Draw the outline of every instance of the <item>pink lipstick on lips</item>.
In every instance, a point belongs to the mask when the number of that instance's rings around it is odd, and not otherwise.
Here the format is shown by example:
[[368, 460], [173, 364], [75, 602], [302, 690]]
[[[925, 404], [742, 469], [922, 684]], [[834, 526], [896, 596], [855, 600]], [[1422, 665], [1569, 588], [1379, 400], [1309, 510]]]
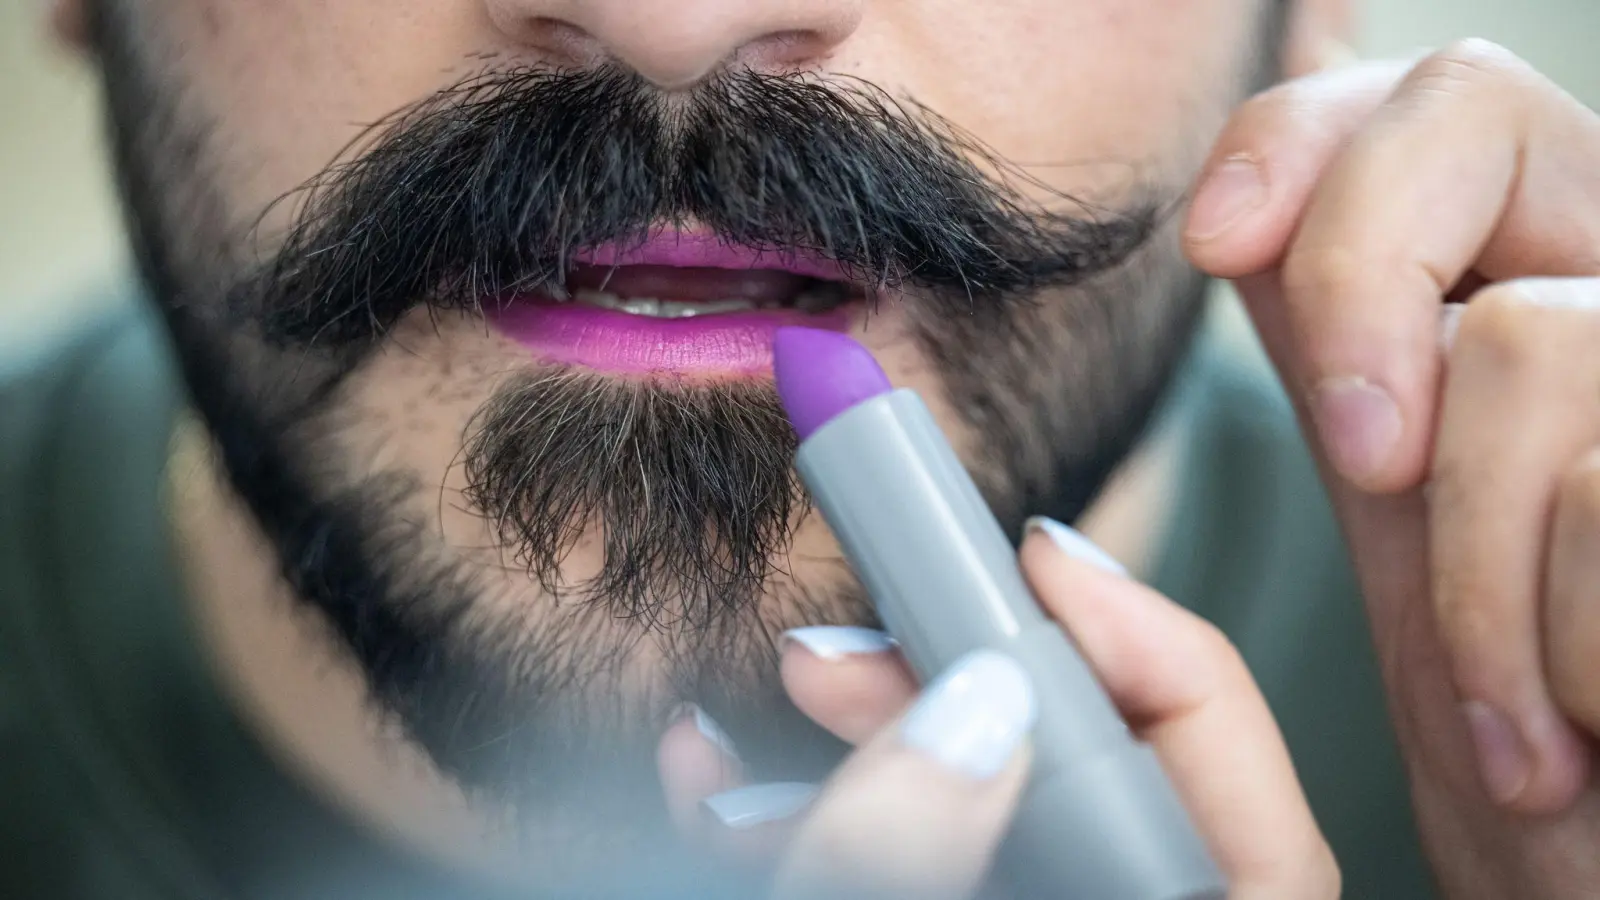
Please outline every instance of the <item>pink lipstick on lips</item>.
[[771, 375], [774, 342], [778, 328], [796, 325], [835, 331], [848, 330], [852, 320], [850, 299], [860, 299], [846, 284], [843, 268], [816, 255], [727, 245], [713, 236], [665, 231], [638, 245], [602, 246], [575, 254], [566, 284], [571, 297], [558, 297], [545, 293], [520, 295], [488, 314], [495, 328], [545, 360], [628, 374], [659, 372], [705, 377]]

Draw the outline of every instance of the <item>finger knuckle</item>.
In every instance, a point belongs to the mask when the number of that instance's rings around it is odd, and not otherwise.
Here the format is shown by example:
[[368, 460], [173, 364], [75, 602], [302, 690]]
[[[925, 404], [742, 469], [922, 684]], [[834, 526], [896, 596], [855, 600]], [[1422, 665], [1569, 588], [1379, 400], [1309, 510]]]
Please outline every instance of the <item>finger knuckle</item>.
[[1486, 89], [1492, 90], [1509, 83], [1521, 83], [1527, 76], [1530, 68], [1521, 58], [1501, 45], [1484, 39], [1472, 38], [1454, 42], [1425, 58], [1414, 70], [1413, 84], [1419, 88], [1439, 90], [1449, 94], [1476, 93]]
[[1332, 900], [1343, 896], [1343, 890], [1342, 871], [1330, 846], [1324, 842], [1321, 845], [1316, 868], [1312, 870], [1321, 873], [1320, 883], [1325, 887], [1323, 896]]
[[1222, 629], [1210, 621], [1197, 618], [1193, 638], [1196, 649], [1201, 658], [1210, 661], [1214, 671], [1224, 676], [1247, 670], [1244, 658], [1236, 646]]
[[1331, 848], [1314, 825], [1301, 835], [1279, 835], [1279, 843], [1262, 848], [1268, 854], [1252, 867], [1255, 875], [1251, 880], [1263, 888], [1271, 887], [1276, 889], [1273, 896], [1289, 896], [1313, 900], [1330, 900], [1342, 896], [1342, 873]]
[[1251, 97], [1236, 108], [1229, 122], [1222, 142], [1224, 146], [1244, 147], [1263, 135], [1275, 133], [1290, 115], [1291, 110], [1300, 105], [1299, 96], [1303, 88], [1297, 82], [1287, 82]]
[[1228, 695], [1254, 683], [1243, 656], [1224, 632], [1212, 622], [1192, 613], [1185, 613], [1185, 621], [1163, 666], [1150, 668], [1127, 677], [1124, 687], [1132, 696], [1161, 696], [1168, 714], [1190, 712], [1203, 706], [1216, 697]]
[[1333, 292], [1358, 286], [1377, 267], [1371, 259], [1367, 259], [1352, 245], [1341, 243], [1302, 243], [1294, 245], [1284, 263], [1282, 274], [1283, 286], [1288, 296], [1309, 297], [1321, 297]]
[[1452, 362], [1465, 361], [1488, 366], [1507, 374], [1541, 365], [1550, 359], [1548, 349], [1561, 338], [1561, 332], [1567, 325], [1561, 317], [1531, 301], [1523, 285], [1514, 281], [1487, 288], [1475, 295], [1461, 314], [1452, 355]]
[[1433, 607], [1440, 635], [1449, 658], [1456, 686], [1467, 696], [1490, 698], [1513, 696], [1521, 683], [1523, 677], [1515, 656], [1506, 651], [1508, 634], [1512, 627], [1502, 603], [1507, 597], [1489, 578], [1473, 575], [1462, 577], [1436, 575]]
[[1453, 512], [1463, 507], [1470, 496], [1463, 488], [1469, 488], [1476, 481], [1473, 470], [1461, 455], [1444, 452], [1436, 452], [1427, 482], [1423, 490], [1429, 510], [1435, 514], [1442, 510]]
[[1347, 129], [1355, 125], [1340, 110], [1358, 111], [1362, 120], [1404, 77], [1408, 69], [1393, 62], [1374, 62], [1347, 69], [1323, 72], [1282, 82], [1252, 96], [1235, 107], [1217, 144], [1236, 153], [1255, 152], [1262, 156], [1271, 156], [1275, 147], [1287, 148], [1346, 135]]
[[1331, 847], [1323, 840], [1318, 840], [1301, 868], [1307, 884], [1318, 885], [1317, 891], [1313, 896], [1324, 898], [1337, 898], [1342, 896], [1342, 873]]
[[1468, 566], [1443, 566], [1435, 568], [1432, 577], [1433, 607], [1445, 641], [1459, 653], [1471, 654], [1479, 648], [1485, 646], [1485, 638], [1491, 635], [1487, 602], [1493, 595], [1493, 588], [1475, 568]]

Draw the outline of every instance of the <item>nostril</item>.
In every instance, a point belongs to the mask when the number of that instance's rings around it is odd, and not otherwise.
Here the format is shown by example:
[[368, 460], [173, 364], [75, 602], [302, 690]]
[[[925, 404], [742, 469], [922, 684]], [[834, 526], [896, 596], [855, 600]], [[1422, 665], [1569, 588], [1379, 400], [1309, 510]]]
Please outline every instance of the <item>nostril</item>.
[[538, 17], [525, 20], [521, 27], [522, 34], [518, 36], [519, 40], [545, 54], [551, 63], [575, 67], [590, 66], [600, 61], [605, 55], [604, 47], [597, 38], [578, 25], [551, 17]]
[[586, 67], [599, 63], [606, 54], [603, 43], [590, 32], [576, 23], [559, 17], [543, 15], [530, 15], [515, 2], [490, 2], [487, 7], [491, 21], [499, 32], [522, 47], [536, 51], [550, 64], [565, 67]]
[[813, 30], [794, 29], [766, 35], [741, 47], [736, 58], [740, 64], [759, 70], [789, 70], [815, 67], [824, 58], [835, 42]]

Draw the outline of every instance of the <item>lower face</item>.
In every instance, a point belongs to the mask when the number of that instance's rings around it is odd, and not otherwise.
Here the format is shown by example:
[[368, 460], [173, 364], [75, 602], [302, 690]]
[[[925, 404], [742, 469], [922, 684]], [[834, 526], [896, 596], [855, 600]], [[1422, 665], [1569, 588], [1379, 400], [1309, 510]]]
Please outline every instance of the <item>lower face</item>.
[[[871, 624], [871, 610], [789, 468], [794, 446], [770, 382], [773, 332], [792, 323], [847, 332], [872, 350], [894, 382], [923, 395], [1009, 529], [1034, 512], [1073, 519], [1135, 440], [1191, 333], [1202, 285], [1180, 260], [1167, 216], [1226, 113], [1252, 84], [1268, 23], [1260, 0], [1131, 5], [1113, 0], [863, 3], [859, 23], [811, 67], [821, 85], [862, 85], [914, 103], [893, 114], [915, 135], [876, 151], [847, 137], [863, 106], [820, 118], [828, 171], [865, 170], [864, 181], [818, 174], [823, 188], [770, 175], [808, 131], [792, 117], [772, 125], [794, 141], [687, 144], [765, 127], [750, 104], [704, 97], [705, 132], [663, 129], [660, 94], [636, 81], [539, 82], [524, 96], [573, 107], [561, 117], [505, 106], [472, 120], [492, 138], [515, 136], [527, 144], [471, 143], [471, 167], [454, 166], [424, 112], [461, 112], [462, 84], [558, 63], [499, 27], [474, 2], [104, 0], [98, 35], [124, 183], [147, 270], [171, 322], [197, 406], [210, 424], [236, 487], [280, 553], [289, 580], [363, 666], [374, 694], [441, 770], [478, 799], [542, 833], [620, 834], [657, 820], [651, 752], [673, 709], [699, 703], [732, 733], [756, 779], [816, 778], [841, 750], [787, 707], [776, 680], [776, 634], [802, 624]], [[1015, 263], [1052, 262], [1059, 274], [968, 292], [947, 272], [983, 274], [983, 252], [930, 257], [1013, 225]], [[577, 89], [604, 83], [622, 122], [601, 142]], [[562, 147], [623, 153], [654, 140], [625, 173], [583, 169]], [[690, 171], [711, 184], [691, 197], [666, 182]], [[906, 229], [911, 214], [984, 227]], [[431, 178], [438, 188], [400, 203], [396, 188]], [[587, 126], [565, 143], [538, 139], [560, 124]], [[919, 107], [968, 136], [954, 142]], [[817, 212], [818, 196], [858, 204]], [[526, 128], [496, 120], [527, 113]]]

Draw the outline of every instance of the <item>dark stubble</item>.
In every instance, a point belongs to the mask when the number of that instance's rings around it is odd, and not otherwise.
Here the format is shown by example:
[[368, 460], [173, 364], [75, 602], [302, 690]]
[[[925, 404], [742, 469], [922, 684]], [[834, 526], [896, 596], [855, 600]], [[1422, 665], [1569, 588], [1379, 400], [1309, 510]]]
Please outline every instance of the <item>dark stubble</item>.
[[[286, 578], [362, 666], [377, 704], [471, 794], [567, 831], [642, 825], [658, 813], [650, 753], [674, 698], [694, 698], [735, 733], [758, 777], [816, 777], [841, 749], [787, 706], [775, 677], [775, 635], [793, 624], [871, 622], [870, 609], [842, 566], [823, 583], [791, 586], [776, 598], [773, 581], [808, 505], [790, 467], [795, 442], [768, 382], [703, 385], [618, 381], [580, 370], [537, 367], [498, 386], [461, 439], [470, 502], [541, 589], [541, 603], [490, 604], [485, 573], [442, 546], [436, 529], [405, 513], [439, 486], [338, 453], [340, 429], [360, 428], [341, 390], [412, 309], [471, 315], [485, 300], [560, 281], [575, 250], [641, 239], [651, 227], [692, 222], [732, 242], [782, 254], [804, 249], [837, 260], [866, 288], [904, 296], [915, 342], [979, 445], [969, 462], [1005, 525], [1035, 511], [1075, 519], [1138, 436], [1192, 333], [1201, 285], [1174, 253], [1159, 192], [1121, 195], [1114, 208], [1022, 191], [1026, 177], [926, 110], [895, 102], [869, 85], [734, 72], [670, 103], [625, 71], [491, 71], [431, 97], [376, 127], [362, 147], [289, 198], [301, 212], [270, 255], [258, 258], [208, 175], [217, 129], [178, 101], [173, 79], [113, 3], [97, 22], [121, 180], [143, 266], [173, 335], [195, 406], [208, 422], [231, 482], [275, 547]], [[597, 528], [604, 538], [603, 568], [581, 582], [562, 579], [562, 562], [581, 531]], [[626, 689], [629, 658], [644, 638], [664, 649], [658, 690]]]

